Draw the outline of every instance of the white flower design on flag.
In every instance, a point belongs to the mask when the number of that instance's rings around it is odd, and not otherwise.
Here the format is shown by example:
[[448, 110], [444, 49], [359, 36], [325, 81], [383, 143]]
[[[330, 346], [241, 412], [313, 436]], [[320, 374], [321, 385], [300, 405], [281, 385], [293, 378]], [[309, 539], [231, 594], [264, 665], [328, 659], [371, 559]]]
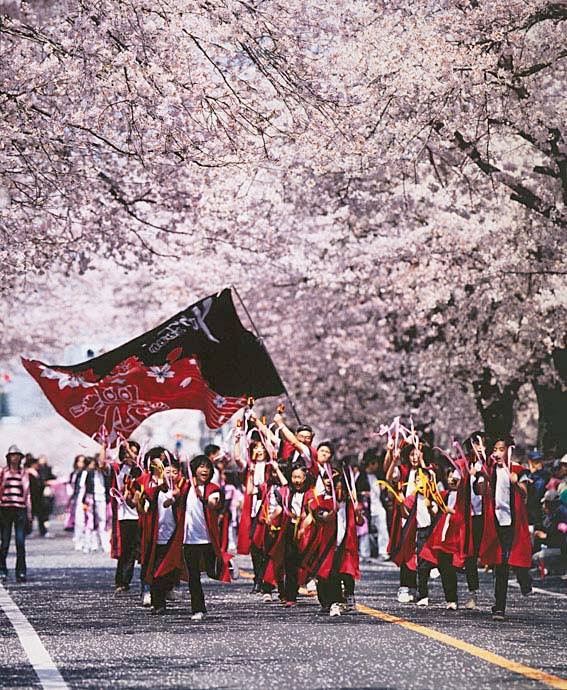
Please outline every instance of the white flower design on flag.
[[156, 379], [156, 382], [161, 384], [165, 382], [167, 379], [172, 378], [176, 375], [172, 370], [170, 364], [166, 364], [161, 366], [150, 366], [147, 372], [147, 375]]
[[189, 386], [192, 382], [192, 377], [186, 377], [180, 384], [179, 383], [180, 387], [185, 388]]
[[219, 395], [218, 395], [214, 398], [213, 403], [218, 409], [222, 408], [225, 404], [226, 400], [223, 396]]
[[41, 376], [53, 380], [57, 380], [59, 389], [62, 390], [67, 387], [71, 388], [75, 388], [79, 387], [88, 388], [96, 386], [97, 384], [92, 382], [88, 382], [81, 376], [74, 374], [70, 374], [54, 370], [48, 367], [43, 366]]

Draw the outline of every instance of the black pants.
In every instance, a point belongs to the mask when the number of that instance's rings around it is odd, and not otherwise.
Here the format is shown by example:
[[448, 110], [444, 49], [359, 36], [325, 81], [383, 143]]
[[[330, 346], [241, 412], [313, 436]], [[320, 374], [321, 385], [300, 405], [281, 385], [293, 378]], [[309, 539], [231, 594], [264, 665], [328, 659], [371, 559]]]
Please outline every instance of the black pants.
[[250, 552], [254, 571], [254, 581], [257, 587], [264, 593], [271, 593], [274, 589], [272, 585], [263, 581], [265, 571], [269, 562], [269, 557], [252, 543]]
[[420, 553], [425, 543], [431, 534], [433, 527], [431, 526], [421, 528], [417, 528], [416, 539], [417, 567], [418, 595], [418, 599], [422, 599], [428, 597], [428, 585], [430, 573], [434, 566], [428, 561], [420, 557]]
[[139, 526], [137, 520], [121, 520], [119, 523], [121, 546], [121, 554], [117, 562], [115, 577], [115, 585], [118, 587], [129, 587], [132, 579], [136, 560], [139, 552], [140, 534]]
[[355, 580], [351, 575], [342, 573], [340, 577], [341, 577], [342, 586], [344, 591], [344, 597], [353, 597], [355, 592]]
[[465, 569], [468, 588], [470, 592], [478, 591], [479, 587], [478, 564], [478, 558], [480, 546], [482, 540], [484, 520], [483, 515], [472, 516], [472, 537], [473, 541], [474, 555], [465, 560]]
[[[164, 576], [153, 580], [150, 587], [151, 603], [154, 608], [166, 608], [166, 594], [174, 588], [177, 577], [177, 573], [171, 572]], [[156, 549], [154, 567], [154, 573], [156, 572], [163, 560], [167, 552], [168, 548], [168, 544], [157, 544]]]
[[215, 556], [212, 545], [210, 544], [183, 544], [183, 551], [184, 561], [188, 572], [191, 604], [191, 609], [193, 614], [201, 612], [206, 614], [205, 600], [201, 582], [201, 568], [205, 569], [208, 563], [214, 562]]
[[406, 587], [410, 589], [417, 590], [417, 575], [416, 571], [409, 569], [407, 565], [403, 563], [400, 568], [400, 587]]
[[324, 608], [329, 608], [334, 603], [339, 603], [343, 601], [341, 582], [341, 576], [333, 573], [328, 579], [317, 578], [317, 594], [320, 605]]
[[0, 559], [0, 574], [7, 575], [7, 565], [6, 561], [11, 541], [12, 527], [14, 527], [16, 544], [16, 577], [26, 577], [25, 528], [26, 530], [27, 513], [25, 508], [11, 508], [0, 508], [0, 522], [1, 536]]
[[442, 552], [438, 552], [438, 564], [446, 602], [453, 602], [457, 603], [457, 573], [455, 568], [453, 565], [453, 558], [452, 554]]
[[[508, 586], [508, 581], [510, 568], [508, 561], [514, 538], [514, 530], [513, 526], [496, 526], [497, 532], [502, 551], [502, 564], [494, 566], [495, 584], [495, 600], [494, 611], [505, 612]], [[532, 584], [529, 568], [521, 568], [514, 568], [518, 582], [520, 586], [522, 594], [526, 594], [531, 590]]]

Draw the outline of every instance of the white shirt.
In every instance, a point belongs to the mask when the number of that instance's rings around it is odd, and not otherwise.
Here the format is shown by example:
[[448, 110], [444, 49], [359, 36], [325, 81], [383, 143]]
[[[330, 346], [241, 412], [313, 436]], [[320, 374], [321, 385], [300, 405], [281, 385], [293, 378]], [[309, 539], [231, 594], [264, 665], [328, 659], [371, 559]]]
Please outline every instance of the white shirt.
[[269, 490], [269, 497], [268, 504], [269, 515], [271, 516], [275, 511], [280, 504], [278, 500], [278, 493], [275, 486], [271, 486]]
[[291, 502], [291, 511], [297, 516], [301, 516], [304, 494], [304, 492], [297, 492], [293, 494]]
[[[118, 520], [138, 520], [138, 513], [136, 509], [129, 506], [124, 502], [119, 502], [118, 509]], [[119, 473], [117, 475], [117, 485], [120, 493], [124, 493], [124, 481], [126, 477], [130, 475], [131, 467], [125, 464], [123, 464], [120, 469]]]
[[370, 514], [373, 516], [381, 516], [386, 512], [381, 500], [381, 489], [376, 474], [368, 473], [367, 475], [370, 486]]
[[96, 470], [94, 473], [94, 497], [95, 501], [106, 502], [106, 492], [105, 487], [104, 476], [101, 471]]
[[[471, 515], [476, 516], [482, 515], [483, 511], [483, 497], [474, 493], [473, 486], [475, 479], [471, 474], [470, 479], [471, 510]], [[482, 465], [478, 460], [474, 466], [477, 471], [482, 471]]]
[[[447, 502], [447, 507], [451, 509], [455, 508], [457, 497], [457, 490], [452, 490], [448, 493]], [[449, 511], [446, 515], [445, 523], [443, 527], [441, 541], [444, 541], [447, 533], [452, 515]]]
[[508, 469], [504, 467], [496, 466], [496, 473], [495, 500], [495, 512], [497, 520], [500, 526], [508, 526], [512, 524], [510, 500], [510, 475]]
[[[184, 544], [205, 544], [210, 543], [210, 537], [206, 521], [203, 502], [198, 497], [194, 487], [191, 486], [188, 494], [185, 514], [184, 537]], [[211, 494], [210, 498], [216, 498], [220, 497], [219, 491]], [[200, 491], [204, 493], [204, 487], [200, 487]]]
[[[260, 461], [255, 464], [254, 468], [253, 485], [256, 487], [260, 486], [265, 481], [266, 461]], [[254, 494], [252, 498], [251, 517], [255, 518], [260, 508], [261, 502], [262, 501], [258, 498], [258, 494]]]
[[337, 514], [337, 547], [341, 544], [345, 536], [346, 532], [347, 523], [346, 506], [346, 502], [339, 503]]
[[[425, 501], [425, 497], [420, 493], [416, 497], [417, 503], [417, 528], [429, 527], [431, 524], [431, 517]], [[415, 493], [416, 484], [415, 482], [418, 470], [412, 469], [408, 476], [408, 481], [406, 489], [406, 496]]]
[[169, 541], [175, 530], [176, 525], [173, 510], [173, 505], [166, 508], [164, 504], [165, 501], [172, 498], [172, 493], [170, 489], [167, 492], [159, 491], [157, 500], [158, 510], [158, 531], [157, 544], [167, 544]]
[[316, 493], [321, 494], [325, 493], [325, 488], [323, 478], [328, 475], [326, 465], [317, 464], [318, 474], [317, 479], [315, 485], [315, 489]]

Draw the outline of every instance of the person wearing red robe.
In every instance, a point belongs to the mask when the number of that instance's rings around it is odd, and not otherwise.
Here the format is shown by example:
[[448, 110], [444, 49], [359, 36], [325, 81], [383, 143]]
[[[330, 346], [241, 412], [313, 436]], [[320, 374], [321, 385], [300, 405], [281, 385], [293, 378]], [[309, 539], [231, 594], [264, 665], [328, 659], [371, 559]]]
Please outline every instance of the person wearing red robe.
[[140, 545], [139, 515], [133, 502], [134, 494], [132, 482], [142, 473], [136, 463], [140, 447], [137, 442], [129, 440], [123, 442], [119, 449], [119, 462], [108, 463], [103, 455], [100, 466], [105, 473], [110, 473], [111, 487], [111, 557], [117, 560], [115, 576], [115, 590], [118, 595], [129, 590]]
[[255, 495], [260, 503], [255, 521], [251, 547], [251, 553], [255, 569], [255, 573], [265, 602], [272, 601], [272, 596], [274, 575], [270, 566], [270, 552], [275, 544], [282, 527], [283, 505], [282, 490], [288, 483], [279, 466], [277, 460], [271, 460], [268, 464], [268, 480], [258, 487], [253, 484], [252, 475], [249, 476], [246, 492]]
[[149, 491], [162, 484], [166, 466], [171, 466], [174, 458], [165, 448], [158, 446], [149, 450], [144, 457], [144, 465], [145, 469], [134, 484], [134, 502], [138, 510], [139, 516], [140, 542], [140, 556], [142, 588], [142, 605], [146, 607], [151, 606], [151, 593], [146, 581], [147, 562], [153, 536], [150, 516], [148, 512]]
[[[532, 584], [529, 572], [532, 559], [532, 552], [526, 505], [527, 494], [526, 479], [526, 469], [511, 460], [512, 441], [508, 436], [494, 441], [492, 452], [485, 469], [478, 475], [473, 489], [484, 497], [484, 530], [479, 555], [481, 564], [494, 567], [495, 581], [495, 603], [492, 609], [493, 619], [497, 621], [504, 620], [510, 567], [514, 569], [523, 595], [526, 596], [532, 593]], [[476, 473], [475, 469], [471, 467], [471, 473]]]
[[278, 586], [286, 608], [290, 608], [296, 605], [299, 585], [299, 571], [303, 558], [301, 546], [306, 527], [305, 522], [308, 515], [308, 505], [313, 496], [313, 490], [309, 488], [309, 475], [304, 464], [299, 462], [291, 466], [290, 484], [281, 488], [280, 493], [282, 499], [283, 511], [280, 526], [276, 541], [269, 553], [271, 561], [267, 569], [268, 573], [274, 573], [270, 583]]
[[167, 598], [170, 597], [179, 575], [175, 568], [159, 578], [155, 576], [170, 547], [175, 534], [177, 522], [177, 515], [175, 507], [174, 489], [180, 491], [187, 480], [180, 476], [178, 462], [174, 460], [170, 465], [165, 466], [157, 481], [147, 488], [144, 495], [148, 537], [145, 555], [145, 582], [149, 587], [151, 602], [152, 614], [165, 614]]
[[[332, 480], [328, 475], [323, 480], [324, 491], [320, 493], [314, 490], [308, 505], [313, 522], [313, 529], [309, 532], [306, 542], [302, 546], [304, 556], [300, 572], [301, 583], [312, 577], [317, 577], [317, 593], [322, 612], [327, 613], [331, 616], [339, 616], [344, 607], [354, 606], [354, 581], [360, 578], [358, 546], [356, 527], [361, 519], [361, 506], [355, 506], [346, 488], [346, 477], [335, 469]], [[343, 585], [346, 591], [343, 597]]]
[[[470, 554], [465, 561], [465, 566], [466, 579], [469, 592], [469, 598], [464, 607], [470, 610], [476, 609], [480, 592], [480, 584], [478, 570], [478, 558], [484, 527], [484, 505], [482, 496], [474, 492], [473, 487], [476, 480], [476, 474], [481, 471], [484, 461], [486, 437], [485, 433], [481, 431], [475, 431], [463, 442], [463, 448], [467, 458], [469, 468], [473, 465], [476, 471], [473, 475], [468, 471], [469, 482], [466, 499], [470, 506], [470, 531], [465, 532], [465, 551]], [[472, 552], [470, 547], [472, 542]]]
[[395, 453], [393, 440], [388, 442], [385, 462], [386, 480], [393, 484], [397, 498], [395, 502], [392, 517], [388, 550], [391, 560], [400, 567], [400, 578], [397, 598], [400, 603], [409, 603], [416, 599], [419, 606], [429, 606], [428, 581], [432, 566], [429, 561], [421, 557], [421, 552], [434, 527], [438, 506], [424, 495], [423, 488], [427, 482], [436, 487], [436, 479], [432, 468], [425, 465], [424, 458], [425, 445], [421, 444], [417, 447], [411, 444], [402, 445], [401, 452]]
[[236, 462], [245, 468], [244, 473], [244, 484], [245, 490], [237, 537], [237, 553], [242, 555], [251, 554], [254, 573], [254, 584], [252, 588], [252, 593], [260, 593], [261, 589], [263, 570], [260, 556], [252, 547], [253, 536], [255, 532], [260, 504], [258, 489], [261, 485], [266, 484], [270, 475], [269, 466], [269, 454], [257, 431], [252, 431], [244, 444], [241, 431], [235, 435], [235, 449], [234, 453]]
[[466, 458], [462, 458], [447, 470], [447, 480], [448, 490], [440, 493], [442, 514], [435, 525], [421, 552], [421, 557], [439, 567], [446, 603], [447, 610], [457, 610], [458, 606], [457, 587], [457, 570], [464, 566], [466, 558], [470, 556], [474, 548], [471, 539], [466, 536], [470, 529], [471, 516], [470, 511], [470, 506], [467, 499], [469, 489], [468, 462]]
[[302, 461], [309, 470], [315, 472], [317, 459], [317, 452], [313, 445], [314, 432], [311, 426], [307, 424], [299, 424], [294, 433], [284, 422], [284, 417], [279, 411], [274, 417], [274, 422], [278, 433], [283, 439], [283, 443], [281, 453], [283, 459], [289, 467]]
[[203, 455], [198, 455], [190, 463], [191, 478], [180, 487], [175, 488], [172, 495], [175, 499], [176, 523], [175, 531], [168, 543], [168, 548], [162, 561], [155, 571], [152, 578], [157, 579], [173, 572], [189, 582], [192, 616], [193, 621], [202, 621], [206, 615], [205, 599], [201, 582], [201, 572], [206, 572], [209, 577], [225, 582], [231, 582], [230, 568], [232, 556], [222, 551], [220, 540], [218, 517], [218, 510], [220, 499], [220, 488], [211, 481], [214, 469], [210, 459]]

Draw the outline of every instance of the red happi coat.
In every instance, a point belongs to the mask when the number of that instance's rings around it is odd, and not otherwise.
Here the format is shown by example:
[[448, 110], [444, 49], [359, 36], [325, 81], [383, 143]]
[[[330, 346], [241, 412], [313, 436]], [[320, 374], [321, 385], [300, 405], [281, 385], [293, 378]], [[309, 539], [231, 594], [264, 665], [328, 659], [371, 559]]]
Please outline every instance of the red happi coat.
[[274, 521], [271, 527], [266, 523], [269, 515], [270, 495], [275, 491], [278, 504], [282, 503], [283, 508], [283, 500], [281, 494], [282, 487], [280, 485], [263, 483], [258, 489], [261, 503], [254, 524], [252, 542], [256, 548], [266, 555], [272, 547], [276, 538], [276, 532], [280, 533], [283, 516], [283, 511]]
[[[275, 542], [269, 551], [270, 561], [266, 570], [266, 574], [263, 579], [270, 584], [275, 585], [284, 578], [285, 566], [286, 543], [290, 540], [296, 541], [298, 550], [301, 552], [308, 540], [304, 537], [300, 539], [298, 533], [303, 521], [307, 516], [308, 512], [307, 508], [310, 500], [313, 500], [314, 494], [313, 488], [305, 491], [303, 497], [301, 514], [299, 517], [299, 522], [296, 522], [296, 518], [291, 509], [291, 500], [293, 493], [289, 486], [281, 487], [280, 492], [283, 503], [283, 512], [281, 516], [280, 528]], [[271, 576], [271, 580], [266, 578]]]
[[[253, 467], [249, 465], [246, 470], [244, 478], [244, 482], [245, 492], [238, 530], [237, 541], [237, 553], [244, 555], [249, 554], [255, 527], [255, 519], [252, 519], [253, 495], [248, 493], [247, 488], [250, 473], [254, 473]], [[264, 477], [264, 482], [267, 481], [269, 466], [266, 462]]]
[[[390, 539], [387, 551], [390, 555], [391, 560], [400, 567], [404, 564], [411, 570], [416, 570], [417, 566], [416, 551], [417, 507], [417, 497], [414, 495], [407, 498], [402, 505], [397, 499], [394, 503], [390, 529]], [[408, 465], [403, 464], [399, 466], [400, 472], [400, 478], [397, 489], [403, 495], [411, 469]], [[409, 511], [409, 515], [404, 519], [404, 508]]]
[[[147, 511], [139, 516], [140, 537], [140, 564], [145, 565], [149, 551], [151, 548], [152, 534], [151, 517]], [[142, 488], [142, 499], [145, 495], [150, 501], [150, 496], [153, 495], [153, 490], [157, 488], [157, 483], [150, 471], [145, 471], [136, 479], [136, 483]]]
[[[531, 567], [532, 559], [532, 550], [526, 506], [522, 494], [514, 485], [510, 483], [510, 504], [514, 534], [512, 546], [508, 562], [510, 566], [526, 568]], [[484, 529], [479, 554], [479, 558], [482, 564], [490, 566], [502, 564], [502, 551], [496, 528], [497, 525], [495, 511], [496, 463], [489, 469], [488, 486], [483, 494], [484, 512]], [[512, 463], [511, 471], [519, 474], [525, 471], [523, 467]]]
[[[119, 504], [116, 498], [111, 495], [111, 557], [114, 559], [119, 559], [121, 555], [121, 539], [119, 525], [118, 514]], [[117, 462], [110, 463], [111, 475], [111, 488], [117, 491], [120, 491], [117, 478], [121, 468], [121, 463]]]
[[[302, 565], [299, 571], [299, 582], [303, 583], [314, 576], [325, 580], [335, 574], [348, 574], [356, 579], [360, 578], [359, 564], [358, 541], [356, 531], [356, 516], [352, 501], [347, 498], [346, 503], [346, 530], [344, 538], [340, 545], [336, 545], [337, 533], [337, 513], [333, 506], [333, 497], [322, 497], [314, 493], [309, 502], [309, 508], [315, 516], [315, 523], [306, 540], [302, 545], [305, 554]], [[323, 522], [316, 517], [318, 511], [334, 512], [334, 519], [328, 522]]]
[[[144, 581], [148, 584], [152, 584], [154, 580], [154, 573], [159, 527], [159, 520], [158, 497], [162, 487], [154, 485], [147, 488], [145, 492], [148, 504], [145, 516], [147, 518], [145, 532], [147, 537], [144, 555], [145, 574]], [[178, 487], [182, 489], [184, 484], [189, 481], [182, 477], [177, 483]], [[174, 504], [172, 508], [174, 518], [177, 526], [178, 517], [178, 513]], [[169, 547], [175, 536], [174, 532], [167, 546]]]
[[[156, 579], [176, 570], [182, 579], [189, 580], [183, 556], [183, 545], [185, 526], [185, 514], [188, 495], [191, 485], [191, 481], [186, 481], [183, 485], [175, 507], [176, 528], [173, 536], [169, 543], [169, 547], [165, 556], [154, 575]], [[218, 512], [205, 503], [204, 512], [209, 535], [215, 558], [213, 563], [201, 563], [201, 571], [205, 571], [211, 578], [227, 582], [231, 582], [230, 573], [228, 568], [232, 555], [222, 551], [219, 529]], [[210, 482], [200, 488], [205, 501], [215, 492], [220, 492], [219, 486]]]
[[[111, 557], [115, 559], [119, 559], [121, 554], [121, 541], [118, 516], [118, 511], [119, 505], [117, 499], [111, 496]], [[117, 479], [121, 469], [121, 463], [117, 462], [110, 463], [111, 473], [111, 488], [120, 491]], [[150, 473], [144, 472], [134, 480], [142, 486], [143, 476]], [[137, 523], [140, 525], [140, 518]]]
[[[289, 461], [293, 456], [296, 450], [295, 446], [287, 440], [284, 440], [282, 449], [281, 456], [285, 461]], [[310, 461], [310, 465], [308, 469], [312, 471], [313, 466], [317, 464], [317, 452], [316, 448], [311, 445], [307, 447], [309, 451]], [[305, 457], [300, 453], [300, 457], [305, 461]]]
[[[474, 546], [472, 538], [472, 523], [470, 505], [470, 485], [467, 461], [457, 461], [459, 472], [462, 478], [456, 493], [456, 499], [454, 507], [454, 513], [443, 513], [438, 518], [431, 534], [420, 552], [420, 557], [434, 564], [438, 564], [438, 553], [441, 552], [453, 555], [452, 564], [459, 569], [464, 566], [465, 559], [474, 555]], [[444, 490], [441, 494], [443, 501], [447, 504], [449, 497], [453, 492]]]
[[219, 529], [222, 552], [228, 552], [229, 533], [231, 518], [230, 510], [227, 510], [224, 504], [225, 502], [224, 491], [221, 487], [221, 512], [219, 515]]

